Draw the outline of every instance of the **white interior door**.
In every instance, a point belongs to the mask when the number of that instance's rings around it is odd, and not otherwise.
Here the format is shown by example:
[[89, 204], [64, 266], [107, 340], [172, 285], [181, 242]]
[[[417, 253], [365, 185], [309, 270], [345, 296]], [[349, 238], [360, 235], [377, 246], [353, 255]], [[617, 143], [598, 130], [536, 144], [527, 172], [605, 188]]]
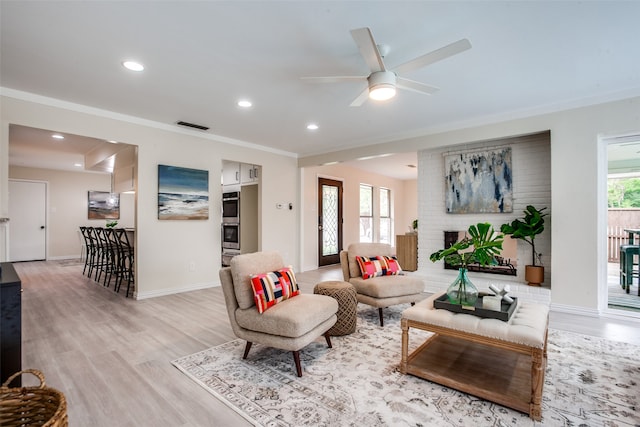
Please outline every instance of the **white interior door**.
[[41, 182], [9, 180], [9, 261], [23, 261], [42, 260], [46, 259], [46, 183]]

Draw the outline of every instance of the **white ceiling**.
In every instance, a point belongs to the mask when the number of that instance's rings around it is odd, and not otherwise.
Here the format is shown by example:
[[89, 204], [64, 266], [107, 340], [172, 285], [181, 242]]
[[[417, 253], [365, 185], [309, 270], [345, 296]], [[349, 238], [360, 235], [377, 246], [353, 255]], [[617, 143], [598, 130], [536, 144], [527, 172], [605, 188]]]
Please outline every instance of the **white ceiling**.
[[[47, 169], [75, 171], [89, 171], [99, 173], [108, 173], [113, 172], [114, 168], [125, 166], [135, 162], [135, 148], [131, 145], [115, 141], [109, 141], [66, 133], [11, 124], [9, 128], [9, 165]], [[54, 135], [64, 137], [61, 139], [55, 138]]]
[[[212, 127], [207, 133], [294, 153], [300, 157], [405, 138], [430, 132], [640, 95], [640, 2], [626, 1], [495, 1], [448, 2], [422, 1], [281, 1], [148, 1], [134, 2], [6, 1], [0, 1], [0, 86], [168, 124], [183, 120]], [[302, 76], [365, 75], [369, 73], [349, 30], [369, 26], [377, 42], [391, 47], [384, 61], [391, 67], [465, 37], [470, 40], [473, 49], [403, 76], [441, 88], [433, 97], [402, 91], [390, 101], [349, 108], [351, 101], [364, 89], [364, 83], [315, 84], [300, 80]], [[120, 65], [127, 58], [145, 63], [145, 72], [131, 73]], [[396, 163], [407, 169], [405, 159], [378, 158], [377, 173]], [[245, 111], [234, 104], [241, 98], [249, 98], [255, 106]], [[313, 132], [305, 129], [306, 123], [317, 122], [320, 128]]]

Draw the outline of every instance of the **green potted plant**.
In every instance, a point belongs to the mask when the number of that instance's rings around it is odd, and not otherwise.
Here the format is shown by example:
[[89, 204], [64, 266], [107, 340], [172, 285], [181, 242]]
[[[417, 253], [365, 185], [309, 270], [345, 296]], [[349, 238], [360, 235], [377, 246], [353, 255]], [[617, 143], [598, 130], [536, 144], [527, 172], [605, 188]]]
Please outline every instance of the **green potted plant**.
[[477, 288], [472, 284], [467, 275], [467, 269], [469, 264], [477, 263], [483, 266], [496, 263], [495, 256], [500, 254], [502, 249], [503, 235], [495, 232], [492, 226], [487, 222], [469, 226], [466, 237], [447, 248], [435, 252], [430, 255], [430, 261], [435, 262], [443, 259], [450, 264], [459, 268], [459, 273], [456, 279], [447, 290], [447, 295], [450, 302], [454, 304], [460, 304], [464, 306], [475, 306], [478, 296]]
[[519, 239], [524, 241], [531, 245], [532, 249], [532, 263], [525, 266], [525, 279], [529, 285], [538, 286], [544, 281], [544, 268], [541, 264], [541, 254], [536, 251], [535, 244], [535, 238], [544, 231], [544, 218], [549, 214], [543, 213], [546, 207], [538, 209], [529, 204], [524, 211], [524, 217], [520, 219], [516, 219], [510, 223], [501, 225], [501, 232], [515, 239]]

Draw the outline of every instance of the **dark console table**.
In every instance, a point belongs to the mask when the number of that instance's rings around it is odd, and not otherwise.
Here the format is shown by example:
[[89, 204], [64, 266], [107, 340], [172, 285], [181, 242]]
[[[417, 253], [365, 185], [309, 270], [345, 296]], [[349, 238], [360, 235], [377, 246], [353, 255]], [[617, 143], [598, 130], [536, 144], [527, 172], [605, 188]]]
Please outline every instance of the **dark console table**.
[[[0, 273], [0, 378], [0, 384], [5, 382], [9, 376], [21, 370], [21, 296], [22, 288], [20, 279], [11, 263], [0, 263], [1, 268]], [[11, 383], [11, 387], [21, 386], [21, 381], [19, 377]]]

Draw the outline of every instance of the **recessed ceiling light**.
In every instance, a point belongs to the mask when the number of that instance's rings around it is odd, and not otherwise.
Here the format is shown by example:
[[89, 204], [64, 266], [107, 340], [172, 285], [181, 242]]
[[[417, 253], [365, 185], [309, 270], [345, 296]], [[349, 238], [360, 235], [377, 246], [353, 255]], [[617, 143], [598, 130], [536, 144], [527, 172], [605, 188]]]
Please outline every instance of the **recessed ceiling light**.
[[252, 106], [252, 105], [251, 101], [245, 100], [241, 100], [237, 102], [237, 104], [239, 107], [248, 108]]
[[52, 138], [56, 139], [60, 139], [60, 140], [64, 139], [64, 136], [59, 134], [54, 134], [53, 133]]
[[80, 163], [74, 163], [74, 166], [77, 167], [82, 167], [82, 164]]
[[309, 130], [316, 130], [320, 127], [318, 125], [314, 123], [311, 123], [306, 126], [306, 128]]
[[133, 61], [124, 61], [122, 64], [124, 67], [132, 71], [142, 71], [144, 70], [144, 66], [140, 63]]
[[118, 144], [118, 141], [112, 140], [107, 140], [108, 143], [114, 144]]

